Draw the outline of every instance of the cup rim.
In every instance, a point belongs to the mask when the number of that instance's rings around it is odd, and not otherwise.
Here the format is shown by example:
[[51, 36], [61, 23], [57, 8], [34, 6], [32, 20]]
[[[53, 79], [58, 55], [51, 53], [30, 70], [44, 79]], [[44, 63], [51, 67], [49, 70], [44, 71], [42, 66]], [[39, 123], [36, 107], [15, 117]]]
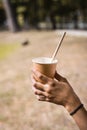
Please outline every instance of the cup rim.
[[[37, 57], [37, 58], [34, 58], [32, 60], [33, 63], [43, 64], [44, 63], [44, 64], [57, 64], [58, 61], [57, 59], [54, 59], [52, 62], [51, 61], [52, 58], [49, 57]], [[50, 62], [47, 62], [45, 60], [50, 60]], [[41, 58], [43, 61], [40, 61]], [[39, 60], [39, 61], [38, 60]], [[44, 62], [43, 62], [44, 61]]]

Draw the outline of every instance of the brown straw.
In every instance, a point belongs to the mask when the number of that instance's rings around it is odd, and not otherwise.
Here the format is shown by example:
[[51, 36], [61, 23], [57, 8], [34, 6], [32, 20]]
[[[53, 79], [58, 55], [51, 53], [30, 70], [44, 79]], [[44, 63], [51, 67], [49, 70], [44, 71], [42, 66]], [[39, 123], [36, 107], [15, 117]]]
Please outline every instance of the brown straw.
[[52, 62], [54, 60], [59, 50], [63, 40], [66, 34], [66, 32], [64, 32], [63, 35], [60, 40], [59, 43], [56, 48], [52, 56]]

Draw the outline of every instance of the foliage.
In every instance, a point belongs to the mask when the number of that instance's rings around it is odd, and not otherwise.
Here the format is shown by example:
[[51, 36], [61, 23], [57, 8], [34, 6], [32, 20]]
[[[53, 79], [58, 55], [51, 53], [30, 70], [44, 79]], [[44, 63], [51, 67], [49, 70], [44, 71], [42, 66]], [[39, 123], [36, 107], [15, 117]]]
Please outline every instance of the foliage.
[[[23, 16], [24, 24], [27, 23], [30, 25], [28, 26], [32, 26], [36, 28], [38, 27], [38, 23], [42, 21], [45, 21], [46, 19], [46, 17], [50, 17], [51, 21], [55, 23], [55, 19], [56, 17], [59, 18], [57, 17], [63, 18], [61, 17], [71, 18], [71, 16], [74, 17], [74, 16], [79, 14], [77, 14], [78, 10], [82, 15], [83, 16], [81, 17], [86, 19], [87, 11], [87, 0], [84, 0], [84, 3], [83, 0], [76, 0], [75, 2], [72, 0], [7, 0], [10, 1], [12, 3], [17, 17], [21, 14], [22, 18]], [[1, 3], [2, 0], [0, 0]]]

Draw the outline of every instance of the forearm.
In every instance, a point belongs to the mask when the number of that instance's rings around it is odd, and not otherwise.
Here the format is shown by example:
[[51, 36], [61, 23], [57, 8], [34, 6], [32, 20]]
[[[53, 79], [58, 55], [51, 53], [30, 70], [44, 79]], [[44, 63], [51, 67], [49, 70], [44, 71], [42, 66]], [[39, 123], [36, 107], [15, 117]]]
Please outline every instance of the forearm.
[[81, 130], [87, 130], [87, 112], [84, 107], [80, 109], [72, 116], [75, 121], [79, 127], [80, 129]]
[[80, 129], [81, 130], [87, 130], [87, 112], [85, 108], [83, 108], [85, 107], [81, 105], [81, 103], [81, 102], [77, 95], [74, 93], [73, 98], [69, 99], [71, 100], [71, 103], [66, 106], [67, 111], [70, 113], [71, 113], [77, 109], [80, 105], [82, 106], [75, 112], [75, 113], [71, 115], [72, 117], [73, 118]]

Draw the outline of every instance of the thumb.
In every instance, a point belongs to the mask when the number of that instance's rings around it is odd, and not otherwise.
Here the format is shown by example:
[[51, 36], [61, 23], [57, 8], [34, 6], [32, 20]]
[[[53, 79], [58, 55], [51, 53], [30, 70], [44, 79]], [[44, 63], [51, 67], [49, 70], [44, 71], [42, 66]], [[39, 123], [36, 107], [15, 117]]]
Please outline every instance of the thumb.
[[58, 74], [56, 70], [55, 74], [55, 78], [59, 81], [65, 81], [66, 79], [59, 74]]

